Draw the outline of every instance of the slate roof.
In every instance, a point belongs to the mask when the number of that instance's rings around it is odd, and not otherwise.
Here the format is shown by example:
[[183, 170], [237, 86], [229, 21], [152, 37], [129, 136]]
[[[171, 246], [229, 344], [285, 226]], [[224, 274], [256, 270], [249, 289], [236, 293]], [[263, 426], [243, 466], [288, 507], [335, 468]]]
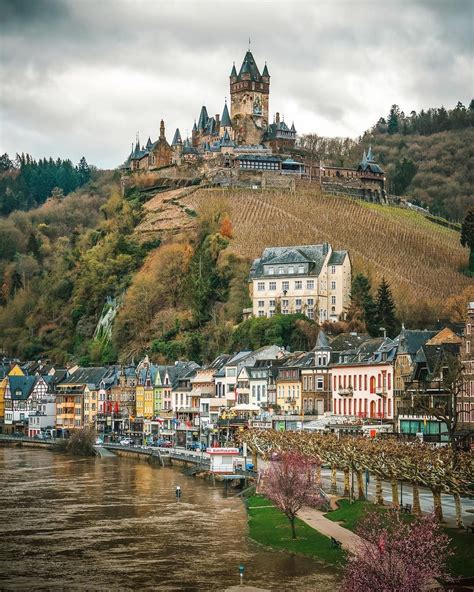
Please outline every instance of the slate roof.
[[291, 130], [284, 121], [280, 121], [268, 125], [267, 129], [265, 131], [263, 138], [264, 141], [275, 139], [279, 137], [290, 138], [296, 138], [296, 130], [293, 124]]
[[375, 163], [373, 153], [370, 145], [367, 154], [364, 149], [364, 151], [362, 159], [358, 167], [358, 170], [367, 171], [380, 174], [383, 174], [384, 172], [379, 165]]
[[227, 105], [227, 102], [225, 102], [220, 122], [222, 127], [231, 127], [231, 125], [232, 125], [230, 116]]
[[231, 139], [227, 129], [226, 129], [222, 138], [220, 142], [220, 146], [223, 147], [233, 147], [235, 146], [235, 142]]
[[419, 330], [407, 330], [404, 327], [397, 338], [398, 342], [398, 354], [408, 354], [414, 357], [421, 347], [437, 333], [435, 331]]
[[248, 50], [245, 55], [242, 65], [237, 78], [239, 80], [241, 80], [243, 74], [248, 73], [250, 74], [250, 79], [253, 81], [261, 81], [261, 75], [257, 66], [254, 58], [250, 50]]
[[199, 130], [203, 130], [205, 129], [209, 119], [206, 107], [202, 105], [201, 111], [199, 117], [197, 126]]
[[328, 243], [317, 245], [307, 245], [287, 247], [270, 247], [265, 249], [261, 258], [255, 259], [251, 268], [249, 278], [251, 280], [257, 277], [262, 277], [264, 274], [264, 265], [269, 264], [283, 264], [305, 262], [309, 263], [309, 275], [319, 275], [328, 251]]
[[231, 72], [230, 77], [234, 77], [237, 78], [237, 72], [235, 67], [235, 63], [234, 62]]
[[369, 338], [361, 343], [357, 349], [350, 349], [337, 352], [336, 360], [330, 364], [330, 367], [347, 365], [348, 366], [386, 364], [393, 361], [397, 350], [397, 345], [395, 341], [388, 338]]
[[270, 77], [268, 69], [266, 62], [262, 73], [262, 77], [265, 76]]
[[279, 162], [282, 160], [281, 159], [275, 156], [262, 154], [243, 154], [236, 157], [236, 160], [262, 161], [267, 162]]
[[34, 376], [10, 376], [8, 378], [9, 384], [12, 400], [26, 400], [31, 394], [36, 384], [40, 377]]
[[100, 367], [96, 367], [84, 368], [80, 367], [73, 373], [68, 376], [66, 375], [60, 382], [65, 385], [93, 385], [97, 388], [99, 387], [100, 383], [110, 372], [110, 368]]
[[180, 133], [179, 128], [177, 128], [174, 135], [172, 143], [172, 146], [182, 144], [181, 134]]
[[330, 348], [330, 343], [328, 338], [325, 332], [321, 329], [318, 334], [318, 335], [315, 346], [312, 351], [318, 350], [324, 348]]
[[346, 250], [335, 251], [333, 250], [329, 259], [328, 264], [329, 265], [342, 265], [348, 253]]
[[356, 349], [364, 342], [370, 339], [369, 335], [362, 334], [342, 333], [337, 336], [331, 341], [331, 347], [333, 352], [339, 352], [348, 350], [352, 349]]

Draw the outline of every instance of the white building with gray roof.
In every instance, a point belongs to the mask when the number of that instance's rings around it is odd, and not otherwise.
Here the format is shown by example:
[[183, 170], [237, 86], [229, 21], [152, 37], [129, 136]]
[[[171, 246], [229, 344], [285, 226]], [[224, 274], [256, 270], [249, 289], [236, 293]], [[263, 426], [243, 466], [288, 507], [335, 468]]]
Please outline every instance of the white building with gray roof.
[[336, 251], [327, 243], [316, 245], [310, 245], [266, 248], [260, 258], [254, 260], [249, 277], [250, 289], [253, 306], [253, 317], [272, 317], [278, 310], [283, 314], [301, 313], [312, 319], [322, 322], [329, 320], [336, 321], [341, 317], [348, 306], [351, 286], [351, 262], [347, 251]]

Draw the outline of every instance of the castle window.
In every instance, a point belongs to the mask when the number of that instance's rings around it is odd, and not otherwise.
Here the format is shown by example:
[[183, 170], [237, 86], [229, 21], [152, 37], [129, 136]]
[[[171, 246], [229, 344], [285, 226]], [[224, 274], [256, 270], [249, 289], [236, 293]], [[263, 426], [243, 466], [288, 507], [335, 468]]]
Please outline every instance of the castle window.
[[295, 289], [302, 289], [302, 281], [295, 281]]
[[257, 286], [257, 290], [260, 291], [264, 291], [265, 289], [265, 282], [258, 282]]
[[269, 290], [273, 291], [276, 290], [276, 282], [269, 282]]
[[306, 288], [309, 289], [314, 289], [314, 280], [307, 280], [306, 284]]
[[282, 284], [282, 290], [287, 291], [289, 290], [289, 281], [283, 281]]

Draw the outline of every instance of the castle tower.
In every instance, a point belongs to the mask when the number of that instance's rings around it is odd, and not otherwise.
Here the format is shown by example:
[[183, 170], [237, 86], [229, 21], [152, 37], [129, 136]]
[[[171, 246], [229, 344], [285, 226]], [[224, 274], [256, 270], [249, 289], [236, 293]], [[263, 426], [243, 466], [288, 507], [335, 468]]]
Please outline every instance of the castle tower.
[[239, 144], [244, 143], [255, 144], [260, 143], [262, 135], [268, 124], [270, 76], [266, 64], [261, 75], [250, 49], [248, 49], [238, 75], [234, 64], [231, 72], [230, 79], [231, 109], [231, 116], [236, 138]]
[[165, 125], [163, 119], [162, 119], [160, 123], [160, 134], [159, 139], [161, 140], [165, 140]]

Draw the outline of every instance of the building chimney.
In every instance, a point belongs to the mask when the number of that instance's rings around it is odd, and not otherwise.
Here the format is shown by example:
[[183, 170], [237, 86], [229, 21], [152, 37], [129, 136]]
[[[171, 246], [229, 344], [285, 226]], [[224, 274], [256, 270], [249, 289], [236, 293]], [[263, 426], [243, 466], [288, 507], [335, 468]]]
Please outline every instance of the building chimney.
[[220, 127], [220, 118], [219, 114], [216, 114], [215, 116], [216, 126], [217, 128]]
[[164, 122], [165, 121], [161, 120], [160, 127], [160, 139], [165, 139], [165, 127]]
[[276, 117], [275, 119], [277, 124], [280, 123], [280, 116], [279, 112], [276, 112]]

